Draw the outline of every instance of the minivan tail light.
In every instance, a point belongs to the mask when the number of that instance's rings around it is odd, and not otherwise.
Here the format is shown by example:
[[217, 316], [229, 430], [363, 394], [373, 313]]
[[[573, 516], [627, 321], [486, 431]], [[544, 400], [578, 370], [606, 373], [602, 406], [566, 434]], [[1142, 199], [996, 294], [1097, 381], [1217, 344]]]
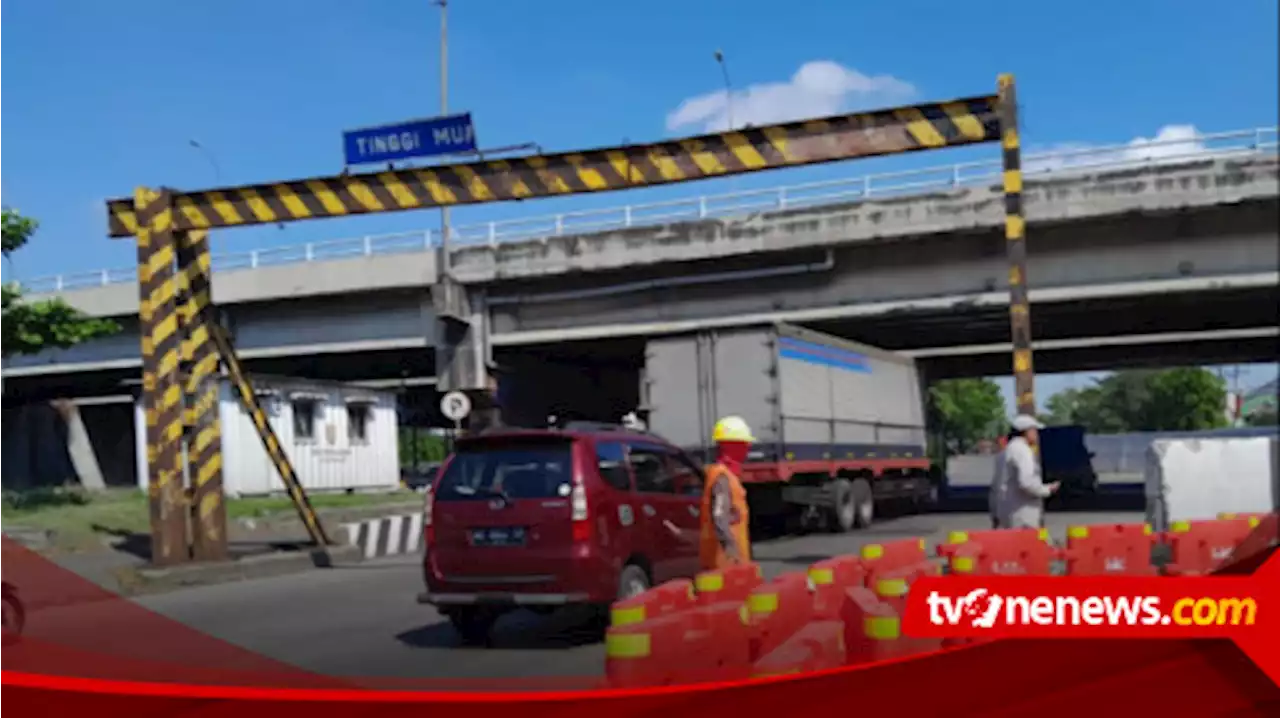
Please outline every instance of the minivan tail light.
[[572, 519], [572, 537], [574, 542], [585, 542], [591, 539], [591, 526], [586, 491], [582, 483], [575, 483], [571, 495]]
[[583, 521], [588, 520], [589, 516], [585, 487], [580, 483], [574, 485], [571, 495], [572, 517], [573, 521]]

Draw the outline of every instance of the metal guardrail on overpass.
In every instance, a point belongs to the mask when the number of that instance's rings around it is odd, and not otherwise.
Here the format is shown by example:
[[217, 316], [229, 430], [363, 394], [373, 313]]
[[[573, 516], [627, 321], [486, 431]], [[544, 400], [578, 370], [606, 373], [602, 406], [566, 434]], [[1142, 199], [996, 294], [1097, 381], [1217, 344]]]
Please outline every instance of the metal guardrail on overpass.
[[[993, 160], [936, 166], [915, 170], [863, 175], [849, 178], [679, 199], [452, 227], [451, 239], [455, 245], [513, 242], [737, 215], [752, 212], [807, 208], [871, 198], [895, 197], [997, 181], [1002, 173], [1001, 161]], [[1238, 157], [1278, 153], [1278, 127], [1268, 127], [1158, 141], [1149, 141], [1024, 155], [1024, 176], [1035, 177], [1131, 168], [1193, 160]], [[214, 270], [221, 272], [297, 263], [327, 261], [354, 257], [427, 251], [438, 246], [439, 232], [423, 231], [325, 241], [213, 256]], [[20, 283], [29, 293], [47, 293], [136, 281], [136, 266], [42, 277]]]

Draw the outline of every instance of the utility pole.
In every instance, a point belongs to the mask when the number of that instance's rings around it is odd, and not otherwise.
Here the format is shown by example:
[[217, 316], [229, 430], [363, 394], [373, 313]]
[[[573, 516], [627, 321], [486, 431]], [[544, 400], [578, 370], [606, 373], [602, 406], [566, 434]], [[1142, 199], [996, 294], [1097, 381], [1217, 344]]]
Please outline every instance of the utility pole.
[[[439, 70], [440, 98], [440, 114], [445, 116], [448, 112], [448, 55], [447, 32], [447, 12], [448, 0], [433, 0], [440, 7], [440, 66]], [[451, 276], [451, 266], [450, 249], [451, 245], [450, 212], [448, 206], [441, 206], [441, 266], [442, 272], [446, 277]]]

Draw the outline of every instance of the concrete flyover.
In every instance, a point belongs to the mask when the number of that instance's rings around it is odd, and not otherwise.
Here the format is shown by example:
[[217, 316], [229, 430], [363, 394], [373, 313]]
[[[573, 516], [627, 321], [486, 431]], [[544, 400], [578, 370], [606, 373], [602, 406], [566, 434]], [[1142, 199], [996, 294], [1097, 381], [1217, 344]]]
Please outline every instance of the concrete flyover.
[[[486, 295], [497, 352], [570, 351], [584, 341], [600, 352], [631, 354], [636, 341], [655, 333], [768, 320], [803, 323], [897, 350], [991, 345], [1007, 340], [1007, 288], [1000, 188], [983, 184], [927, 194], [766, 212], [727, 218], [456, 248], [451, 256], [455, 275]], [[1044, 176], [1026, 182], [1034, 331], [1048, 340], [1275, 326], [1277, 291], [1276, 223], [1280, 173], [1275, 155], [1251, 155]], [[431, 308], [425, 289], [437, 280], [436, 255], [422, 250], [216, 273], [214, 288], [252, 370], [386, 380], [431, 374]], [[70, 303], [94, 315], [121, 318], [124, 333], [72, 349], [5, 361], [6, 399], [34, 390], [71, 392], [137, 375], [136, 289], [120, 283], [61, 292]]]

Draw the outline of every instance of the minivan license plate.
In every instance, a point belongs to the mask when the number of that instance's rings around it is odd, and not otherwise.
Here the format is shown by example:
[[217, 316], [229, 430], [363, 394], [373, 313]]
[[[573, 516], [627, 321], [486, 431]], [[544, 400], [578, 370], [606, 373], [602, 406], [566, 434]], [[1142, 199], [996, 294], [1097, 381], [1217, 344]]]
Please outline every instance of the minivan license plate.
[[523, 545], [525, 541], [525, 529], [517, 527], [497, 528], [473, 529], [471, 535], [472, 545], [479, 546], [514, 546]]

